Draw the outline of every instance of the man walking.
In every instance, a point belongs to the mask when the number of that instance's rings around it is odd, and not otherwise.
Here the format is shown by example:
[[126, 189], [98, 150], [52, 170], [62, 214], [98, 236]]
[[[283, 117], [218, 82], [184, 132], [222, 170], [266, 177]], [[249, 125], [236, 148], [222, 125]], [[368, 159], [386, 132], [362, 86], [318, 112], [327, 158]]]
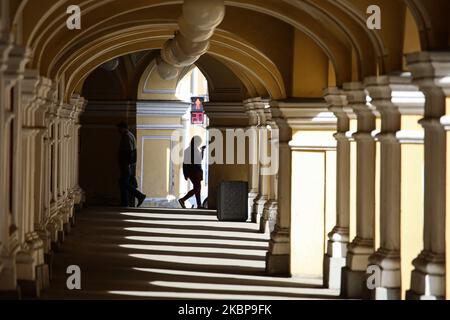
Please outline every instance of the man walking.
[[138, 201], [138, 208], [142, 205], [146, 198], [146, 196], [137, 189], [137, 183], [135, 175], [135, 168], [137, 160], [136, 138], [131, 132], [127, 124], [122, 122], [118, 125], [118, 129], [121, 136], [118, 158], [119, 158], [120, 178], [121, 206], [124, 207], [134, 207], [136, 198]]

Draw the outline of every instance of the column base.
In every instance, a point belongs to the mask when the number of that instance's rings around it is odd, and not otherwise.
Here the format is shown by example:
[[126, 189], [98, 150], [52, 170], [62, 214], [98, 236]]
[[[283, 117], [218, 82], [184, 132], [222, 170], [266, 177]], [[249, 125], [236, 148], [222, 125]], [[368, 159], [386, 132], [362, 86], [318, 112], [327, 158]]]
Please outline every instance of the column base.
[[69, 219], [69, 222], [64, 224], [63, 227], [63, 231], [65, 236], [70, 234], [72, 227]]
[[345, 266], [342, 270], [341, 295], [343, 298], [354, 299], [369, 299], [370, 295], [369, 290], [366, 284], [367, 275], [365, 271], [355, 271]]
[[331, 289], [340, 289], [342, 281], [342, 271], [345, 266], [347, 266], [347, 250], [349, 238], [348, 233], [348, 228], [342, 228], [336, 226], [330, 234], [328, 235], [329, 239], [327, 247], [327, 253], [325, 254], [323, 267], [324, 273], [324, 286]]
[[247, 222], [251, 222], [255, 223], [258, 221], [254, 221], [255, 205], [255, 201], [258, 197], [260, 195], [256, 192], [252, 191], [250, 191], [248, 195], [248, 218]]
[[414, 300], [444, 300], [446, 295], [445, 261], [445, 255], [441, 255], [424, 251], [418, 258], [414, 260], [413, 264], [415, 268], [412, 273], [411, 278], [411, 288], [407, 293], [407, 299]]
[[274, 231], [271, 235], [269, 250], [266, 256], [266, 273], [273, 276], [290, 277], [291, 275], [291, 269], [290, 265], [291, 261], [290, 256], [290, 234], [289, 229], [285, 229], [279, 228]]
[[378, 267], [381, 272], [380, 277], [381, 282], [379, 287], [371, 291], [371, 298], [375, 300], [401, 300], [401, 275], [400, 252], [381, 248], [369, 258], [370, 265]]
[[372, 292], [370, 293], [372, 301], [373, 300], [401, 300], [402, 295], [401, 293], [401, 289], [399, 288], [388, 288], [380, 287], [370, 291]]
[[3, 256], [2, 259], [3, 265], [2, 270], [0, 273], [0, 292], [14, 292], [18, 289], [17, 282], [17, 270], [16, 259], [15, 255], [13, 256]]
[[282, 255], [274, 255], [269, 252], [268, 252], [266, 256], [266, 273], [269, 275], [274, 276], [285, 277], [289, 277], [291, 276], [290, 271], [290, 255], [286, 254]]
[[266, 197], [260, 197], [255, 200], [254, 210], [252, 219], [254, 223], [260, 223], [261, 220], [264, 214], [264, 210], [265, 206], [268, 201], [268, 198]]
[[71, 227], [71, 228], [75, 227], [75, 223], [76, 219], [75, 220], [75, 215], [73, 216], [69, 219], [69, 223]]
[[36, 267], [36, 269], [37, 278], [40, 282], [40, 286], [42, 290], [49, 288], [50, 286], [50, 270], [48, 265], [47, 264], [43, 264]]
[[278, 205], [277, 201], [271, 201], [266, 205], [263, 217], [264, 221], [265, 219], [265, 224], [264, 224], [268, 229], [268, 233], [273, 233], [275, 229], [276, 225], [277, 218], [278, 212]]
[[344, 257], [339, 258], [335, 257], [331, 257], [325, 254], [324, 259], [324, 267], [323, 265], [324, 273], [323, 271], [324, 276], [323, 281], [324, 287], [331, 289], [341, 289], [342, 277], [343, 270], [346, 266], [346, 258]]
[[40, 297], [41, 289], [41, 282], [38, 280], [19, 280], [18, 283], [21, 293], [21, 298], [24, 299], [35, 299]]
[[59, 252], [65, 239], [65, 231], [58, 231], [57, 233], [57, 237], [56, 241], [52, 241], [51, 246], [51, 250], [54, 252]]
[[445, 300], [447, 299], [443, 296], [434, 296], [420, 295], [410, 290], [406, 292], [406, 300]]

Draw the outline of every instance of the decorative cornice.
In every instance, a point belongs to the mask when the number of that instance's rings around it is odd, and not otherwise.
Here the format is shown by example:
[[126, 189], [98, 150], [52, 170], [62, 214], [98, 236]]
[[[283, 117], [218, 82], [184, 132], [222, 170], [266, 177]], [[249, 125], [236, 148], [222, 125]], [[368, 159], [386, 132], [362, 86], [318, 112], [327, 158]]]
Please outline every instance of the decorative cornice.
[[207, 102], [204, 107], [206, 113], [210, 119], [243, 119], [248, 120], [248, 115], [245, 107], [242, 102]]
[[184, 115], [189, 109], [191, 105], [190, 103], [179, 101], [138, 101], [136, 104], [137, 115], [140, 116], [162, 117], [166, 117], [175, 116], [180, 117]]
[[423, 115], [425, 106], [425, 97], [418, 87], [412, 83], [412, 79], [411, 75], [407, 73], [399, 76], [391, 76], [369, 77], [365, 79], [366, 89], [372, 99], [372, 104], [382, 113], [390, 113], [394, 112], [403, 115]]

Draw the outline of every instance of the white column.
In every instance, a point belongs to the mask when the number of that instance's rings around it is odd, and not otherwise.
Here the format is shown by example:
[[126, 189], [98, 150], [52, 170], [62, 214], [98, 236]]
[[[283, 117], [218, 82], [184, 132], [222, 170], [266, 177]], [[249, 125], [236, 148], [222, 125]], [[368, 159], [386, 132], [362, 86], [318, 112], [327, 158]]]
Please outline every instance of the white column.
[[353, 135], [357, 145], [357, 187], [356, 214], [357, 216], [356, 237], [348, 247], [347, 260], [342, 277], [342, 286], [341, 291], [344, 296], [350, 298], [363, 298], [368, 292], [366, 284], [366, 271], [369, 263], [368, 258], [374, 253], [375, 223], [375, 178], [376, 156], [376, 144], [372, 133], [376, 128], [376, 117], [373, 108], [367, 104], [367, 98], [364, 86], [360, 83], [348, 83], [344, 85], [344, 89], [347, 99], [357, 116], [358, 122], [358, 131]]
[[62, 137], [61, 132], [61, 118], [60, 113], [62, 107], [57, 100], [56, 91], [54, 91], [55, 97], [54, 95], [48, 115], [50, 127], [49, 146], [49, 168], [48, 168], [51, 181], [49, 181], [51, 195], [49, 211], [49, 221], [47, 225], [47, 229], [50, 233], [53, 247], [56, 251], [64, 240], [64, 222], [60, 212], [63, 206], [61, 194], [61, 141]]
[[424, 235], [424, 249], [413, 263], [415, 268], [412, 273], [411, 288], [407, 295], [407, 299], [445, 299], [446, 293], [446, 234], [447, 178], [447, 132], [449, 128], [447, 122], [446, 98], [450, 93], [450, 52], [423, 52], [407, 55], [408, 65], [414, 77], [414, 81], [424, 93], [426, 97], [425, 117], [421, 122], [425, 130], [425, 174]]
[[260, 122], [258, 129], [258, 147], [259, 151], [258, 158], [258, 171], [259, 177], [258, 176], [259, 183], [258, 188], [259, 192], [254, 202], [252, 220], [257, 223], [261, 223], [260, 229], [264, 232], [267, 219], [263, 217], [264, 215], [264, 209], [269, 199], [269, 190], [270, 176], [269, 174], [271, 165], [270, 161], [263, 161], [265, 160], [269, 160], [270, 142], [269, 132], [267, 124], [271, 117], [270, 110], [265, 102], [260, 102], [257, 111]]
[[380, 113], [382, 122], [381, 132], [377, 137], [380, 144], [381, 160], [380, 179], [381, 177], [380, 192], [380, 240], [381, 246], [376, 253], [369, 258], [370, 264], [380, 267], [381, 272], [381, 285], [372, 292], [372, 298], [379, 300], [397, 300], [401, 299], [401, 212], [401, 195], [402, 169], [401, 165], [402, 145], [399, 135], [402, 128], [402, 116], [417, 115], [423, 115], [424, 104], [423, 95], [413, 83], [409, 75], [402, 76], [387, 76], [367, 78], [365, 82], [366, 89], [372, 99], [372, 103]]
[[327, 252], [324, 259], [324, 285], [329, 288], [334, 289], [341, 289], [341, 284], [342, 268], [346, 267], [347, 247], [349, 243], [350, 215], [351, 161], [351, 137], [346, 135], [350, 130], [350, 119], [355, 117], [353, 111], [348, 105], [346, 96], [339, 88], [329, 88], [324, 93], [324, 97], [329, 105], [329, 109], [338, 118], [337, 132], [335, 136], [337, 143], [336, 198], [336, 225], [332, 231], [328, 236]]
[[3, 143], [0, 152], [0, 156], [2, 159], [2, 174], [0, 177], [1, 192], [3, 197], [1, 212], [2, 219], [0, 222], [1, 231], [0, 240], [3, 244], [3, 249], [1, 253], [3, 264], [2, 272], [0, 274], [0, 291], [4, 291], [17, 292], [17, 278], [16, 255], [20, 248], [21, 243], [25, 242], [23, 231], [25, 223], [25, 218], [22, 211], [22, 195], [23, 191], [22, 176], [22, 145], [21, 136], [22, 132], [21, 83], [26, 62], [27, 62], [29, 53], [27, 49], [18, 46], [14, 46], [9, 53], [7, 61], [3, 60], [2, 84], [1, 82], [2, 91], [0, 96], [1, 100], [2, 117], [0, 137], [2, 137]]
[[[255, 210], [255, 202], [259, 195], [259, 160], [255, 163], [249, 163], [249, 184], [248, 207], [248, 221], [257, 222], [257, 216]], [[258, 132], [258, 129], [260, 122], [258, 110], [261, 99], [251, 99], [244, 102], [249, 120], [249, 127], [246, 129], [252, 132]], [[254, 155], [259, 155], [259, 136], [254, 143], [249, 144], [253, 149], [248, 151]]]
[[271, 193], [272, 186], [271, 185], [274, 174], [271, 169], [273, 165], [269, 160], [271, 155], [272, 133], [273, 128], [271, 127], [276, 125], [272, 120], [270, 108], [266, 108], [264, 114], [264, 122], [265, 124], [261, 131], [261, 135], [260, 140], [261, 140], [260, 153], [261, 168], [260, 173], [260, 196], [256, 204], [258, 219], [260, 226], [260, 232], [265, 233], [269, 231], [269, 227], [268, 223], [270, 215], [270, 209], [274, 207], [273, 202], [275, 200]]
[[9, 176], [8, 159], [10, 153], [8, 150], [9, 143], [7, 140], [8, 135], [6, 134], [7, 124], [11, 115], [9, 105], [9, 91], [7, 78], [5, 74], [8, 64], [9, 55], [12, 49], [12, 44], [8, 41], [7, 36], [3, 37], [3, 32], [0, 36], [0, 127], [0, 216], [0, 292], [11, 291], [15, 291], [17, 288], [16, 276], [15, 253], [16, 247], [9, 245], [10, 237], [10, 226], [9, 189], [7, 182], [7, 177]]
[[24, 218], [24, 222], [22, 232], [24, 238], [20, 250], [17, 255], [17, 274], [22, 293], [28, 297], [34, 297], [39, 296], [43, 283], [42, 274], [39, 267], [44, 265], [44, 249], [43, 242], [35, 230], [35, 183], [36, 161], [35, 155], [36, 137], [38, 130], [35, 126], [35, 114], [39, 106], [37, 87], [39, 82], [39, 75], [36, 71], [26, 70], [22, 91], [22, 110], [23, 114], [22, 121], [22, 168], [23, 172], [22, 179], [22, 214]]

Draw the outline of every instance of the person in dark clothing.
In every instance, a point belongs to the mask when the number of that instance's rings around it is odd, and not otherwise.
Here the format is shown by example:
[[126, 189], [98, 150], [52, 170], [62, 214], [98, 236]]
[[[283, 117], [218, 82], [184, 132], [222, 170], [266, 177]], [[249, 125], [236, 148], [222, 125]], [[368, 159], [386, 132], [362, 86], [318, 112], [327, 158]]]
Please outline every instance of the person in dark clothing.
[[126, 207], [135, 207], [135, 199], [138, 199], [138, 208], [142, 205], [146, 198], [147, 197], [136, 188], [138, 187], [136, 178], [134, 174], [137, 160], [136, 139], [134, 135], [130, 131], [126, 123], [123, 122], [118, 125], [118, 129], [121, 135], [118, 157], [120, 172], [120, 181], [119, 179], [121, 198], [121, 206]]
[[185, 150], [184, 155], [183, 173], [186, 180], [190, 180], [193, 184], [193, 188], [186, 196], [179, 200], [179, 204], [180, 204], [182, 208], [186, 209], [185, 202], [195, 195], [197, 203], [198, 208], [202, 210], [201, 193], [201, 184], [203, 180], [203, 176], [202, 163], [203, 158], [206, 147], [199, 149], [202, 142], [201, 137], [195, 136], [191, 141], [190, 147]]

